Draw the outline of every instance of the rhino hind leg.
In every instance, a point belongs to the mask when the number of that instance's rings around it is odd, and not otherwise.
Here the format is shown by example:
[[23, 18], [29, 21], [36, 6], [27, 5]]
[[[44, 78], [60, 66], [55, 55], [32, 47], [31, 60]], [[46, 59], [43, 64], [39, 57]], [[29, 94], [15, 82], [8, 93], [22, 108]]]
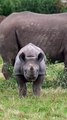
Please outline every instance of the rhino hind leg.
[[8, 69], [8, 64], [6, 63], [4, 63], [2, 68], [2, 72], [6, 80], [10, 78], [11, 76], [11, 74], [9, 70]]
[[35, 96], [40, 96], [41, 86], [43, 82], [44, 78], [44, 75], [39, 75], [36, 81], [34, 82], [33, 83], [33, 92]]
[[14, 66], [14, 64], [15, 60], [13, 58], [13, 61], [12, 59], [10, 63], [7, 59], [7, 62], [3, 60], [4, 61], [2, 69], [2, 72], [6, 80], [7, 80], [11, 77], [13, 72], [10, 67], [10, 66]]
[[65, 54], [64, 57], [64, 59], [65, 71], [67, 71], [67, 46], [64, 53]]
[[64, 63], [65, 65], [65, 71], [67, 71], [67, 55], [66, 55]]
[[27, 93], [27, 91], [26, 82], [24, 81], [26, 81], [24, 77], [25, 76], [20, 75], [16, 75], [17, 85], [18, 83], [19, 95], [21, 97], [25, 97]]

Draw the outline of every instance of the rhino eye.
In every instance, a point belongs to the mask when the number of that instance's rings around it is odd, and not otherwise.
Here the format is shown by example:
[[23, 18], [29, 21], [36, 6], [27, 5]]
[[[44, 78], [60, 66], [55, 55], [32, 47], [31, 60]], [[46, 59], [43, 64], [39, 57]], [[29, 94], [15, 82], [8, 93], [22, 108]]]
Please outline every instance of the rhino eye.
[[43, 58], [44, 57], [42, 53], [39, 53], [37, 60], [37, 61], [41, 62]]
[[25, 61], [25, 54], [23, 53], [19, 55], [19, 59], [22, 61]]

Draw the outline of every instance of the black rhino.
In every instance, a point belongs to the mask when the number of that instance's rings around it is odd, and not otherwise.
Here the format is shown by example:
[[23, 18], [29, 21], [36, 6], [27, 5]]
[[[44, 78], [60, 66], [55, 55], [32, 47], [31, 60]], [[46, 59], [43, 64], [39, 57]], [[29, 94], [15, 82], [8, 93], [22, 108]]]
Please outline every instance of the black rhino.
[[34, 95], [35, 95], [39, 96], [40, 94], [40, 89], [42, 82], [43, 82], [46, 69], [45, 64], [46, 59], [44, 58], [46, 58], [44, 52], [38, 47], [31, 43], [28, 44], [22, 48], [21, 48], [16, 57], [15, 63], [14, 66], [14, 74], [15, 74], [18, 85], [19, 91], [19, 95], [20, 97], [25, 96], [26, 96], [27, 91], [26, 84], [28, 82], [33, 82], [33, 91]]
[[19, 13], [13, 13], [6, 18], [6, 19], [1, 22], [0, 27], [0, 53], [3, 59], [4, 63], [2, 71], [6, 79], [10, 76], [10, 75], [6, 69], [7, 65], [10, 63], [14, 66], [15, 58], [19, 50], [27, 44], [30, 43], [32, 43], [41, 48], [52, 61], [59, 60], [64, 62], [64, 65], [66, 69], [67, 67], [67, 13], [53, 14], [40, 14], [29, 12], [21, 12]]

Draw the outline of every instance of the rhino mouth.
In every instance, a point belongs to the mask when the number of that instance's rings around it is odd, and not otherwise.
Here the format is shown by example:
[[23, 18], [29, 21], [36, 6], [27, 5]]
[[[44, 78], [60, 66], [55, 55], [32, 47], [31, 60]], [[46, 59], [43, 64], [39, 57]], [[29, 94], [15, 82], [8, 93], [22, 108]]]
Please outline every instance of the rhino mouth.
[[35, 81], [36, 79], [36, 77], [34, 76], [29, 76], [25, 78], [28, 80], [26, 81]]
[[30, 80], [33, 80], [37, 78], [32, 76], [27, 78]]
[[29, 79], [34, 81], [36, 78], [37, 77], [30, 77]]

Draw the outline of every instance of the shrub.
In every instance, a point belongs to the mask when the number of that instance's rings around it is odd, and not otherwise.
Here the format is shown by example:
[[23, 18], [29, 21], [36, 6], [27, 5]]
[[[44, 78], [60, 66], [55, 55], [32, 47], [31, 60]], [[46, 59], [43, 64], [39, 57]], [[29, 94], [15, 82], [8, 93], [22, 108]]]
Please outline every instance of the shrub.
[[12, 1], [10, 0], [5, 0], [3, 1], [1, 0], [0, 4], [1, 6], [1, 11], [2, 13], [0, 14], [7, 15], [8, 15], [14, 11], [14, 6]]
[[38, 10], [38, 12], [44, 13], [48, 13], [46, 14], [51, 13], [57, 13], [61, 12], [62, 5], [60, 0], [40, 0]]
[[17, 12], [18, 10], [18, 12], [23, 11], [29, 11], [41, 13], [55, 13], [62, 12], [62, 7], [61, 0], [0, 0], [0, 14], [7, 15], [8, 15], [13, 12]]
[[67, 5], [63, 5], [62, 10], [63, 12], [67, 12]]

